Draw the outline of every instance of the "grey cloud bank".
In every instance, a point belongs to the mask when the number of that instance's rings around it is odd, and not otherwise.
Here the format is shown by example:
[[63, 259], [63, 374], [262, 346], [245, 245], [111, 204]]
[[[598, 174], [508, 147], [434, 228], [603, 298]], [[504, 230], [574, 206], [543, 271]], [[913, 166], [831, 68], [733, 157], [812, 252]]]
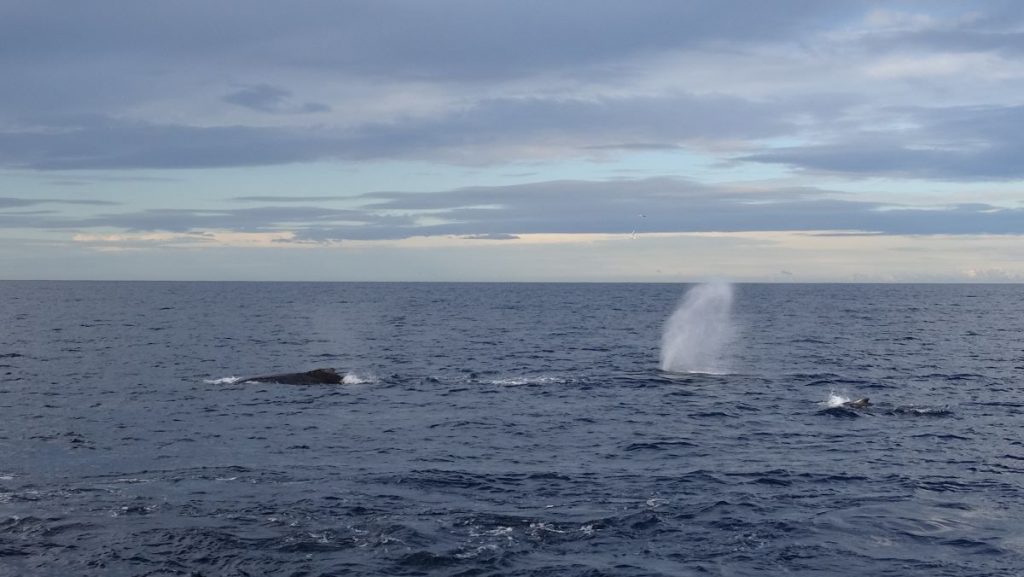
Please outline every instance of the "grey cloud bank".
[[786, 147], [743, 157], [743, 160], [786, 164], [801, 168], [856, 174], [901, 176], [955, 180], [988, 179], [1018, 179], [1024, 176], [1024, 164], [1018, 161], [1024, 153], [1024, 133], [1019, 128], [1024, 125], [1024, 106], [975, 106], [938, 109], [900, 109], [891, 111], [891, 122], [902, 126], [901, 130], [890, 132], [876, 131], [837, 135], [835, 143], [796, 147]]
[[[790, 126], [782, 116], [794, 106], [768, 106], [731, 97], [710, 98], [683, 95], [594, 101], [546, 99], [492, 99], [437, 119], [413, 120], [398, 124], [371, 124], [345, 129], [316, 126], [294, 127], [164, 125], [99, 116], [63, 117], [41, 129], [9, 130], [0, 134], [0, 162], [10, 167], [49, 170], [90, 169], [182, 168], [271, 165], [327, 159], [353, 160], [428, 158], [493, 163], [501, 159], [492, 150], [536, 145], [563, 150], [562, 154], [580, 154], [581, 150], [631, 139], [672, 143], [697, 139], [711, 140], [748, 139], [785, 135]], [[275, 98], [245, 93], [250, 107], [276, 110], [279, 105]]]
[[285, 89], [265, 84], [248, 86], [224, 96], [224, 101], [258, 111], [274, 114], [301, 114], [330, 111], [330, 107], [321, 103], [307, 102], [300, 105], [293, 103], [292, 93]]
[[6, 39], [39, 62], [100, 58], [121, 61], [144, 60], [168, 64], [190, 62], [198, 66], [236, 64], [247, 58], [271, 66], [317, 69], [322, 72], [457, 79], [516, 75], [552, 69], [576, 69], [640, 53], [690, 47], [709, 42], [754, 42], [785, 38], [851, 7], [808, 0], [780, 0], [766, 4], [741, 1], [645, 0], [630, 3], [583, 1], [553, 3], [536, 0], [512, 2], [480, 2], [473, 0], [354, 0], [213, 2], [194, 0], [154, 4], [117, 0], [88, 5], [47, 0], [12, 0], [4, 4], [0, 29]]
[[688, 181], [661, 178], [599, 182], [587, 181], [558, 181], [499, 187], [480, 187], [423, 193], [381, 192], [358, 196], [359, 208], [333, 209], [320, 206], [265, 206], [250, 208], [199, 209], [151, 209], [142, 211], [104, 214], [83, 218], [69, 218], [51, 213], [0, 213], [6, 226], [38, 227], [81, 230], [114, 228], [132, 231], [200, 232], [212, 230], [243, 232], [293, 232], [297, 241], [394, 240], [420, 236], [458, 236], [475, 239], [513, 239], [526, 234], [608, 234], [694, 232], [797, 231], [845, 230], [868, 233], [931, 235], [986, 234], [1019, 234], [1024, 220], [1024, 209], [1000, 208], [985, 204], [962, 204], [929, 209], [843, 199], [841, 193], [803, 188], [764, 190], [750, 190], [704, 185]]
[[17, 208], [42, 204], [60, 204], [83, 205], [106, 206], [119, 204], [114, 202], [98, 200], [80, 199], [35, 198], [0, 197], [0, 209]]
[[[1024, 32], [1024, 4], [1017, 2], [650, 0], [608, 2], [601, 0], [378, 0], [103, 2], [9, 0], [0, 4], [0, 68], [0, 239], [27, 239], [70, 247], [73, 237], [105, 238], [110, 263], [119, 238], [135, 238], [129, 249], [148, 249], [175, 235], [193, 238], [192, 249], [220, 233], [242, 233], [259, 246], [347, 246], [349, 241], [396, 241], [433, 237], [500, 253], [542, 242], [532, 235], [797, 232], [850, 236], [850, 244], [881, 236], [1000, 236], [1000, 244], [1024, 236]], [[388, 256], [372, 263], [417, 262], [405, 249], [429, 242], [371, 243]], [[735, 236], [717, 246], [739, 252], [768, 243]], [[647, 257], [622, 242], [623, 263]], [[799, 261], [770, 267], [793, 272]]]
[[[986, 50], [996, 55], [1019, 52], [1023, 8], [998, 2], [980, 15], [916, 26], [891, 24], [843, 37], [842, 30], [872, 9], [896, 9], [893, 3], [784, 1], [754, 3], [651, 0], [630, 3], [425, 1], [328, 2], [179, 2], [154, 4], [120, 1], [94, 4], [12, 1], [0, 8], [0, 34], [11, 49], [0, 54], [7, 78], [0, 99], [0, 166], [46, 170], [254, 166], [330, 160], [407, 159], [494, 164], [541, 155], [568, 158], [609, 151], [717, 149], [724, 158], [838, 172], [936, 179], [1019, 178], [1020, 136], [1004, 129], [1020, 122], [1020, 104], [923, 108], [895, 113], [887, 95], [903, 80], [857, 78], [845, 84], [794, 89], [799, 70], [781, 69], [773, 93], [750, 99], [728, 86], [702, 83], [718, 54], [740, 55], [745, 61], [737, 76], [759, 68], [759, 46], [818, 61], [817, 69], [849, 67], [853, 78], [878, 55], [945, 58]], [[438, 103], [427, 111], [380, 104], [390, 98], [415, 102], [417, 91]], [[941, 83], [960, 81], [953, 75], [921, 80], [923, 91], [941, 90]], [[679, 53], [692, 55], [685, 67], [658, 68]], [[233, 114], [231, 109], [279, 118], [275, 124]], [[909, 115], [918, 126], [908, 131], [893, 119]], [[347, 99], [345, 90], [361, 93], [360, 105]], [[799, 146], [780, 145], [769, 139], [803, 141]]]

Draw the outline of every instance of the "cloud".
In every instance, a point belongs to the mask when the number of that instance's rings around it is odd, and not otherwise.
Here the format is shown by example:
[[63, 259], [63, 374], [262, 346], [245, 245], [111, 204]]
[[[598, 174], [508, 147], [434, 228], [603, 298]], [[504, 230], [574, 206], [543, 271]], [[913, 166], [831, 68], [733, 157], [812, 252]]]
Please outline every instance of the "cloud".
[[1019, 2], [990, 2], [983, 6], [964, 6], [964, 13], [945, 13], [943, 18], [933, 17], [925, 13], [886, 11], [874, 11], [868, 14], [868, 22], [874, 29], [867, 46], [886, 53], [936, 50], [948, 53], [994, 53], [1009, 56], [1019, 55], [1024, 49], [1024, 34], [1019, 30], [1024, 21], [1024, 12]]
[[0, 12], [0, 35], [13, 50], [0, 55], [5, 71], [5, 90], [0, 91], [0, 167], [44, 170], [231, 167], [331, 160], [419, 159], [478, 164], [544, 156], [567, 157], [653, 149], [671, 150], [705, 141], [744, 140], [780, 136], [793, 130], [789, 117], [799, 108], [793, 99], [748, 99], [695, 82], [631, 89], [628, 80], [647, 73], [645, 59], [662, 54], [704, 49], [727, 50], [802, 37], [811, 23], [828, 22], [838, 11], [829, 4], [805, 0], [785, 0], [761, 7], [737, 0], [714, 2], [650, 0], [636, 6], [595, 1], [563, 6], [534, 0], [507, 2], [383, 0], [377, 2], [316, 0], [295, 7], [257, 0], [241, 10], [226, 4], [184, 0], [149, 9], [121, 0], [87, 8], [50, 1], [12, 0]]
[[81, 205], [104, 206], [111, 206], [119, 204], [115, 202], [98, 200], [82, 199], [39, 198], [0, 197], [0, 210], [8, 208], [18, 208], [42, 204], [64, 204]]
[[521, 238], [521, 236], [509, 234], [476, 234], [474, 235], [466, 235], [459, 238], [470, 240], [517, 240]]
[[595, 182], [583, 181], [555, 181], [503, 187], [474, 187], [434, 193], [376, 193], [365, 195], [366, 209], [391, 212], [427, 211], [439, 224], [416, 226], [417, 234], [631, 233], [718, 232], [806, 230], [867, 231], [888, 234], [1024, 234], [1024, 210], [993, 207], [982, 203], [923, 208], [844, 199], [841, 193], [810, 188], [745, 189], [736, 187], [703, 185], [682, 179], [654, 178]]
[[[549, 95], [571, 85], [610, 84], [620, 95], [626, 83], [618, 81], [637, 73], [637, 60], [653, 55], [718, 46], [734, 48], [801, 37], [816, 23], [826, 22], [838, 12], [831, 4], [804, 0], [781, 0], [764, 7], [737, 0], [710, 3], [688, 0], [649, 0], [637, 5], [590, 1], [566, 6], [533, 0], [510, 2], [383, 0], [378, 2], [313, 0], [294, 6], [259, 0], [242, 5], [186, 0], [146, 8], [128, 0], [112, 0], [100, 6], [69, 6], [54, 0], [10, 0], [0, 10], [0, 36], [11, 49], [0, 55], [5, 74], [4, 90], [0, 92], [0, 127], [19, 125], [57, 114], [85, 114], [164, 126], [228, 127], [239, 120], [238, 112], [253, 111], [279, 116], [315, 112], [346, 125], [354, 120], [374, 121], [363, 113], [393, 99], [399, 104], [376, 121], [406, 120], [429, 95], [454, 106], [501, 95]], [[295, 100], [294, 94], [313, 95], [313, 101]]]
[[900, 108], [886, 111], [875, 122], [893, 124], [893, 129], [864, 131], [835, 135], [830, 142], [802, 146], [782, 147], [739, 157], [743, 161], [783, 164], [802, 169], [861, 175], [958, 180], [1004, 180], [1024, 177], [1024, 164], [1019, 162], [1020, 151], [1024, 149], [1024, 134], [1016, 129], [1024, 120], [1024, 106], [961, 106], [940, 108]]
[[[740, 1], [647, 0], [638, 4], [580, 3], [383, 0], [376, 2], [315, 0], [296, 7], [258, 0], [239, 11], [228, 4], [189, 0], [145, 8], [126, 0], [86, 8], [50, 1], [13, 0], [0, 12], [0, 34], [13, 49], [2, 54], [6, 89], [0, 92], [0, 167], [42, 170], [239, 167], [327, 161], [420, 160], [479, 165], [538, 159], [596, 158], [656, 151], [695, 151], [733, 160], [855, 175], [940, 179], [1010, 179], [1022, 175], [1015, 156], [1023, 138], [1004, 130], [1021, 119], [1014, 111], [1024, 79], [1018, 56], [1024, 44], [1022, 9], [1011, 2], [932, 11], [917, 3], [781, 1], [763, 5]], [[941, 116], [973, 113], [972, 131], [944, 120]], [[920, 100], [931, 97], [949, 104], [925, 108]], [[1003, 108], [1005, 123], [985, 122]]]
[[[744, 42], [791, 37], [843, 10], [814, 0], [778, 0], [769, 6], [734, 0], [711, 3], [692, 0], [648, 0], [637, 5], [593, 1], [563, 5], [537, 0], [480, 3], [474, 0], [437, 0], [427, 3], [411, 0], [315, 0], [296, 5], [260, 0], [240, 4], [184, 0], [150, 8], [128, 0], [112, 0], [97, 6], [70, 6], [54, 0], [11, 0], [5, 4], [0, 33], [6, 40], [41, 61], [108, 57], [225, 66], [256, 60], [270, 67], [311, 68], [338, 73], [454, 78], [489, 77], [543, 70], [571, 70], [626, 55], [723, 41]], [[219, 55], [215, 61], [201, 58], [210, 53]]]
[[1024, 278], [1024, 273], [997, 268], [970, 268], [963, 271], [963, 275], [967, 278], [973, 281], [988, 282], [1021, 282]]
[[167, 183], [180, 182], [177, 178], [136, 175], [83, 173], [79, 173], [65, 176], [61, 178], [49, 180], [48, 184], [65, 187], [72, 187], [85, 186], [99, 183], [103, 184], [110, 183], [135, 183], [139, 184], [160, 183]]
[[313, 129], [302, 131], [288, 128], [233, 126], [208, 127], [179, 125], [163, 125], [123, 120], [100, 116], [87, 115], [73, 118], [58, 118], [41, 129], [0, 131], [0, 163], [9, 167], [58, 170], [139, 168], [192, 168], [278, 164], [319, 159], [339, 147], [337, 138]]
[[7, 215], [4, 225], [80, 230], [95, 228], [143, 232], [193, 233], [212, 230], [254, 233], [288, 232], [295, 242], [326, 242], [360, 240], [392, 240], [419, 237], [458, 237], [468, 239], [510, 240], [527, 235], [561, 234], [580, 235], [612, 235], [765, 231], [835, 231], [853, 235], [1024, 234], [1024, 209], [1002, 208], [980, 203], [925, 207], [858, 201], [840, 192], [803, 187], [785, 188], [751, 188], [705, 185], [672, 177], [601, 181], [551, 181], [509, 186], [471, 187], [425, 193], [377, 192], [349, 198], [356, 207], [343, 209], [292, 205], [210, 209], [153, 209], [77, 217], [55, 214]]
[[201, 247], [206, 248], [229, 247], [262, 248], [274, 247], [279, 243], [287, 244], [291, 241], [292, 233], [284, 232], [256, 233], [223, 231], [208, 231], [201, 233], [179, 233], [157, 232], [126, 234], [95, 234], [81, 233], [73, 235], [72, 242], [101, 251], [143, 250], [155, 248], [190, 248]]
[[680, 145], [664, 143], [630, 142], [618, 143], [586, 146], [582, 148], [589, 150], [613, 150], [636, 151], [665, 151], [680, 150], [684, 148]]
[[93, 227], [116, 228], [133, 231], [173, 231], [180, 232], [210, 230], [227, 230], [243, 232], [268, 232], [285, 229], [336, 226], [342, 225], [357, 230], [364, 226], [390, 227], [415, 226], [413, 217], [382, 215], [369, 211], [333, 209], [317, 207], [283, 207], [269, 206], [243, 209], [152, 209], [134, 212], [102, 215], [65, 221], [62, 226], [69, 228], [86, 228]]
[[330, 106], [321, 103], [307, 102], [301, 105], [292, 104], [291, 99], [292, 93], [285, 89], [265, 84], [246, 86], [240, 90], [224, 95], [223, 101], [257, 111], [275, 114], [289, 114], [304, 113], [327, 112], [331, 110]]
[[899, 79], [910, 79], [944, 77], [962, 77], [974, 70], [986, 67], [996, 69], [1005, 64], [998, 58], [989, 53], [939, 53], [920, 55], [901, 55], [886, 57], [869, 65], [866, 70], [868, 75], [877, 77], [884, 80]]
[[339, 195], [335, 196], [326, 195], [312, 196], [286, 196], [260, 195], [258, 196], [240, 196], [229, 199], [233, 201], [248, 202], [296, 203], [328, 201], [350, 200], [352, 196], [343, 196]]
[[196, 168], [267, 165], [335, 159], [352, 160], [381, 159], [432, 159], [453, 162], [488, 163], [543, 154], [549, 156], [578, 157], [603, 146], [622, 149], [624, 141], [645, 142], [644, 147], [672, 148], [683, 142], [764, 138], [786, 134], [792, 127], [786, 116], [797, 109], [793, 104], [757, 103], [733, 97], [680, 95], [599, 100], [547, 98], [494, 98], [434, 118], [411, 119], [398, 123], [375, 123], [351, 127], [295, 126], [202, 126], [155, 124], [94, 115], [60, 116], [46, 119], [33, 128], [0, 130], [0, 166], [46, 170], [154, 168]]
[[11, 208], [18, 208], [37, 204], [41, 201], [37, 200], [20, 198], [0, 197], [0, 209]]

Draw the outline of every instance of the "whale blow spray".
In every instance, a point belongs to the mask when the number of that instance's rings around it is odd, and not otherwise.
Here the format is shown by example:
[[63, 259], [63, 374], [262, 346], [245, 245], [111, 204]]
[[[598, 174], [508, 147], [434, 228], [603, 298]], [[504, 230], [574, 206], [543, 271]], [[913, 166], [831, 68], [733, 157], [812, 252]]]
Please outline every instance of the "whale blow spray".
[[720, 373], [725, 372], [723, 353], [735, 336], [735, 328], [731, 318], [733, 287], [727, 283], [717, 282], [694, 286], [685, 294], [677, 308], [667, 321], [663, 330], [661, 348], [661, 369], [670, 372], [687, 372]]

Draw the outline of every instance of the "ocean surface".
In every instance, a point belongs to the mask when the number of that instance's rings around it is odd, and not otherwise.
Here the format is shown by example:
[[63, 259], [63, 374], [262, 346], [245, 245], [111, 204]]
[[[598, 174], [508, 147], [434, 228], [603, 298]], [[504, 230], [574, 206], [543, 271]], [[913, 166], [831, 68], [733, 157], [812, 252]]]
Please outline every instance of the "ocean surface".
[[[1024, 287], [1017, 285], [739, 285], [696, 288], [677, 310], [691, 286], [664, 284], [443, 284], [0, 282], [0, 576], [325, 576], [329, 575], [590, 576], [1015, 576], [1024, 574]], [[341, 385], [299, 386], [240, 382], [243, 377], [332, 366], [347, 377]], [[843, 400], [870, 397], [864, 409], [844, 407]]]

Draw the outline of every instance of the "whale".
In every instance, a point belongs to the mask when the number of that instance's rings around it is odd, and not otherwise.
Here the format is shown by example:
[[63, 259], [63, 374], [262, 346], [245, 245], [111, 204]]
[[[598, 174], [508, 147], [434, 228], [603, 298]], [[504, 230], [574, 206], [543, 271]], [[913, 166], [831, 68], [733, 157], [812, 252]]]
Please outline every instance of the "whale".
[[855, 409], [864, 408], [870, 405], [869, 398], [862, 398], [860, 399], [844, 402], [841, 406]]
[[343, 376], [339, 375], [333, 368], [318, 368], [310, 371], [298, 373], [286, 373], [252, 377], [243, 379], [238, 382], [245, 383], [272, 383], [296, 385], [342, 384], [343, 380]]

